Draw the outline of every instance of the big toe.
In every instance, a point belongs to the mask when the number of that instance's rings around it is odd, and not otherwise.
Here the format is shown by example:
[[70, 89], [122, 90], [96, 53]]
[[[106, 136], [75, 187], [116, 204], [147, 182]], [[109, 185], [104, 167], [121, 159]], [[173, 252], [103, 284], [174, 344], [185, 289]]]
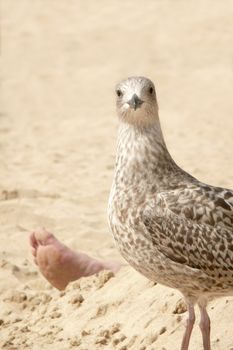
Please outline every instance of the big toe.
[[38, 246], [38, 244], [37, 240], [35, 236], [35, 232], [34, 232], [30, 234], [30, 239], [29, 237], [31, 247], [36, 250]]
[[49, 232], [44, 229], [37, 231], [34, 234], [34, 239], [36, 240], [37, 244], [45, 245], [53, 243], [56, 240], [53, 234]]

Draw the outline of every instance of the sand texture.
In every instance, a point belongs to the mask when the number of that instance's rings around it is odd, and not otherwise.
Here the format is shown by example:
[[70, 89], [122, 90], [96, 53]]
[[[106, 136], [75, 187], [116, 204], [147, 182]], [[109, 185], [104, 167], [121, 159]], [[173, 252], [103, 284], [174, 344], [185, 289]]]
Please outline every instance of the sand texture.
[[[185, 309], [179, 292], [152, 283], [129, 267], [124, 267], [114, 276], [107, 271], [71, 284], [63, 293], [51, 287], [38, 272], [31, 256], [28, 240], [29, 232], [43, 226], [55, 233], [57, 237], [70, 247], [86, 251], [99, 258], [121, 259], [109, 232], [106, 215], [107, 202], [113, 174], [117, 120], [115, 113], [114, 84], [125, 77], [138, 74], [148, 76], [156, 83], [160, 109], [160, 118], [169, 150], [177, 163], [202, 181], [221, 186], [233, 188], [233, 164], [232, 160], [233, 134], [233, 4], [231, 0], [216, 1], [166, 0], [162, 1], [64, 0], [2, 0], [1, 5], [1, 36], [0, 159], [0, 349], [64, 350], [68, 349], [89, 350], [178, 350], [184, 329]], [[212, 350], [233, 350], [233, 297], [211, 301], [208, 308], [212, 323]], [[199, 314], [190, 345], [190, 350], [202, 349], [201, 335], [198, 326]]]

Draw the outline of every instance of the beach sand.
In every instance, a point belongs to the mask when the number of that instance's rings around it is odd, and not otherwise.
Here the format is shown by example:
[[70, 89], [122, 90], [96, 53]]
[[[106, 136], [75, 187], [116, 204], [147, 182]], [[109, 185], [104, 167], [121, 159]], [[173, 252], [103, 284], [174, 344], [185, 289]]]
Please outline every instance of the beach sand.
[[[82, 250], [102, 259], [121, 259], [109, 231], [106, 214], [107, 202], [113, 174], [117, 125], [115, 110], [114, 84], [123, 78], [132, 75], [146, 75], [156, 82], [162, 127], [169, 150], [177, 163], [202, 181], [225, 187], [233, 187], [232, 139], [233, 125], [233, 4], [232, 0], [216, 1], [168, 1], [123, 1], [104, 0], [98, 1], [6, 0], [1, 3], [1, 33], [2, 45], [1, 68], [0, 161], [0, 349], [24, 349], [137, 350], [179, 350], [186, 316], [180, 292], [152, 283], [129, 267], [124, 267], [114, 276], [107, 271], [70, 284], [64, 292], [57, 291], [44, 280], [33, 263], [28, 242], [29, 232], [44, 226], [74, 250]], [[212, 322], [212, 350], [233, 350], [232, 326], [233, 298], [213, 300], [209, 305], [209, 312]], [[202, 349], [201, 335], [198, 326], [198, 315], [189, 350]]]

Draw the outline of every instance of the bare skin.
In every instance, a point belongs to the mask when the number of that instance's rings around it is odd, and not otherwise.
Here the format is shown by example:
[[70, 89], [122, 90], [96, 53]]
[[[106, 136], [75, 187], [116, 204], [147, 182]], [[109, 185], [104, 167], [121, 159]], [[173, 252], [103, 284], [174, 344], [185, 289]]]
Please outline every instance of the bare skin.
[[120, 269], [121, 265], [120, 263], [109, 261], [104, 262], [93, 258], [81, 252], [75, 252], [60, 242], [52, 233], [43, 230], [41, 231], [33, 232], [30, 236], [30, 242], [35, 263], [37, 264], [42, 275], [48, 280], [51, 285], [60, 290], [64, 290], [69, 283], [83, 277], [92, 275], [102, 270], [110, 270], [115, 273]]

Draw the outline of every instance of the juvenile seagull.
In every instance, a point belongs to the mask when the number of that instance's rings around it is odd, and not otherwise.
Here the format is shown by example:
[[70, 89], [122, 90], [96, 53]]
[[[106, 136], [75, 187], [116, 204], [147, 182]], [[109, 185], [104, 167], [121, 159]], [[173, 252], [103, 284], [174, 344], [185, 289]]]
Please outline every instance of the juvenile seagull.
[[120, 120], [115, 173], [111, 191], [108, 210], [110, 226], [115, 240], [123, 257], [138, 271], [150, 279], [154, 281], [179, 290], [183, 295], [186, 301], [188, 310], [188, 316], [186, 328], [182, 342], [181, 350], [187, 350], [195, 318], [194, 306], [196, 302], [200, 309], [201, 317], [200, 326], [202, 334], [204, 350], [210, 350], [210, 321], [206, 308], [208, 301], [215, 297], [233, 295], [233, 191], [204, 184], [193, 177], [180, 168], [174, 161], [166, 148], [159, 121], [157, 100], [154, 84], [148, 79], [144, 77], [131, 77], [118, 84], [116, 88], [117, 102], [117, 112]]

